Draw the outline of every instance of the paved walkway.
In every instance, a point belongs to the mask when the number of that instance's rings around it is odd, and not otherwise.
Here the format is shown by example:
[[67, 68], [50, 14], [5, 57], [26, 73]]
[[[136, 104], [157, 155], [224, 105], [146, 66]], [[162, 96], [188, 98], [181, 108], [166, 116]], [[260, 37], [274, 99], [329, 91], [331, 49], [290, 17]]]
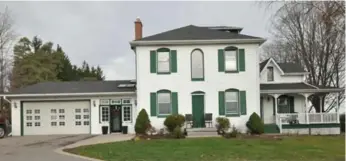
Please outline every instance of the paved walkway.
[[67, 145], [63, 147], [61, 147], [55, 150], [56, 153], [61, 154], [67, 156], [75, 158], [92, 161], [101, 161], [101, 160], [85, 157], [69, 153], [63, 151], [63, 149], [68, 149], [86, 145], [90, 145], [97, 144], [113, 142], [130, 140], [131, 139], [135, 136], [134, 135], [114, 134], [110, 134], [106, 135], [99, 135], [88, 139], [82, 140], [72, 144]]

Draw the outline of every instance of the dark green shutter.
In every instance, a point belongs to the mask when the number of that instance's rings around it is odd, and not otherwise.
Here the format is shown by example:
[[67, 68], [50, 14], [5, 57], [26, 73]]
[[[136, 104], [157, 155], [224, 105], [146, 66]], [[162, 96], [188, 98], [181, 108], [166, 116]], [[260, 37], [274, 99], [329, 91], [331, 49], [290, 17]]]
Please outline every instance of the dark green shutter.
[[219, 115], [225, 115], [225, 95], [224, 91], [219, 91]]
[[240, 97], [240, 103], [241, 111], [241, 115], [246, 115], [247, 111], [246, 110], [246, 91], [240, 91], [240, 95], [239, 93]]
[[157, 100], [156, 93], [150, 93], [150, 112], [151, 116], [156, 116], [157, 114], [157, 110], [156, 106]]
[[273, 104], [273, 115], [275, 116], [276, 115], [275, 102], [275, 98], [273, 97], [272, 96], [273, 100], [272, 98]]
[[178, 114], [178, 93], [176, 92], [172, 92], [171, 96], [172, 94], [172, 114]]
[[157, 62], [156, 59], [157, 59], [156, 55], [156, 51], [150, 51], [150, 72], [152, 73], [156, 73], [157, 69], [156, 71], [156, 66]]
[[225, 71], [225, 67], [224, 54], [224, 50], [223, 49], [219, 49], [218, 52], [218, 71], [221, 72]]
[[288, 97], [289, 101], [290, 111], [290, 113], [294, 113], [295, 112], [294, 107], [294, 97]]
[[177, 51], [176, 50], [172, 50], [170, 51], [171, 61], [171, 71], [172, 73], [176, 73], [177, 71]]
[[245, 50], [243, 49], [239, 49], [239, 71], [245, 71]]

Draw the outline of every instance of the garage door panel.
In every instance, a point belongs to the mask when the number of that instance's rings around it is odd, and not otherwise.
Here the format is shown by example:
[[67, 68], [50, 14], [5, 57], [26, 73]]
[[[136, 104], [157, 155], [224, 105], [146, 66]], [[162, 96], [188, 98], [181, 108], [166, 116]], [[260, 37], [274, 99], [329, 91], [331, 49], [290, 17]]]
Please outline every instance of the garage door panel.
[[85, 134], [90, 133], [90, 101], [60, 101], [58, 102], [23, 102], [24, 122], [24, 135], [38, 135], [61, 134]]

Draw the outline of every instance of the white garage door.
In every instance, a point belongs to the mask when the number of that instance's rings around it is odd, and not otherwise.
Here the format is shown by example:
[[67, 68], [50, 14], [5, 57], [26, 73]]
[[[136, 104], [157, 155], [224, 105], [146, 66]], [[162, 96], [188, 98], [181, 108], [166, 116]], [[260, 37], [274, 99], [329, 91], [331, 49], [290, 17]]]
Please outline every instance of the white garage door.
[[90, 133], [90, 101], [60, 101], [58, 102], [23, 102], [23, 125], [24, 135], [36, 135], [59, 134], [86, 134]]

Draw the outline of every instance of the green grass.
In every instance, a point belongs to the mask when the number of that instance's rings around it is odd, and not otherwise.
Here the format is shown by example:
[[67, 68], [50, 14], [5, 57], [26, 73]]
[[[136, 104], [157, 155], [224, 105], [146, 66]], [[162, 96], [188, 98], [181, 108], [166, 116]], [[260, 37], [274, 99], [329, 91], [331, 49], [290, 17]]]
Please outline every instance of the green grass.
[[66, 150], [72, 153], [99, 159], [110, 161], [191, 161], [277, 161], [296, 161], [300, 160], [305, 161], [344, 161], [345, 153], [345, 136], [292, 136], [290, 137], [286, 137], [281, 140], [267, 139], [235, 139], [213, 138], [200, 138], [176, 140], [160, 140], [138, 141], [137, 142], [131, 141], [119, 142], [86, 146]]

